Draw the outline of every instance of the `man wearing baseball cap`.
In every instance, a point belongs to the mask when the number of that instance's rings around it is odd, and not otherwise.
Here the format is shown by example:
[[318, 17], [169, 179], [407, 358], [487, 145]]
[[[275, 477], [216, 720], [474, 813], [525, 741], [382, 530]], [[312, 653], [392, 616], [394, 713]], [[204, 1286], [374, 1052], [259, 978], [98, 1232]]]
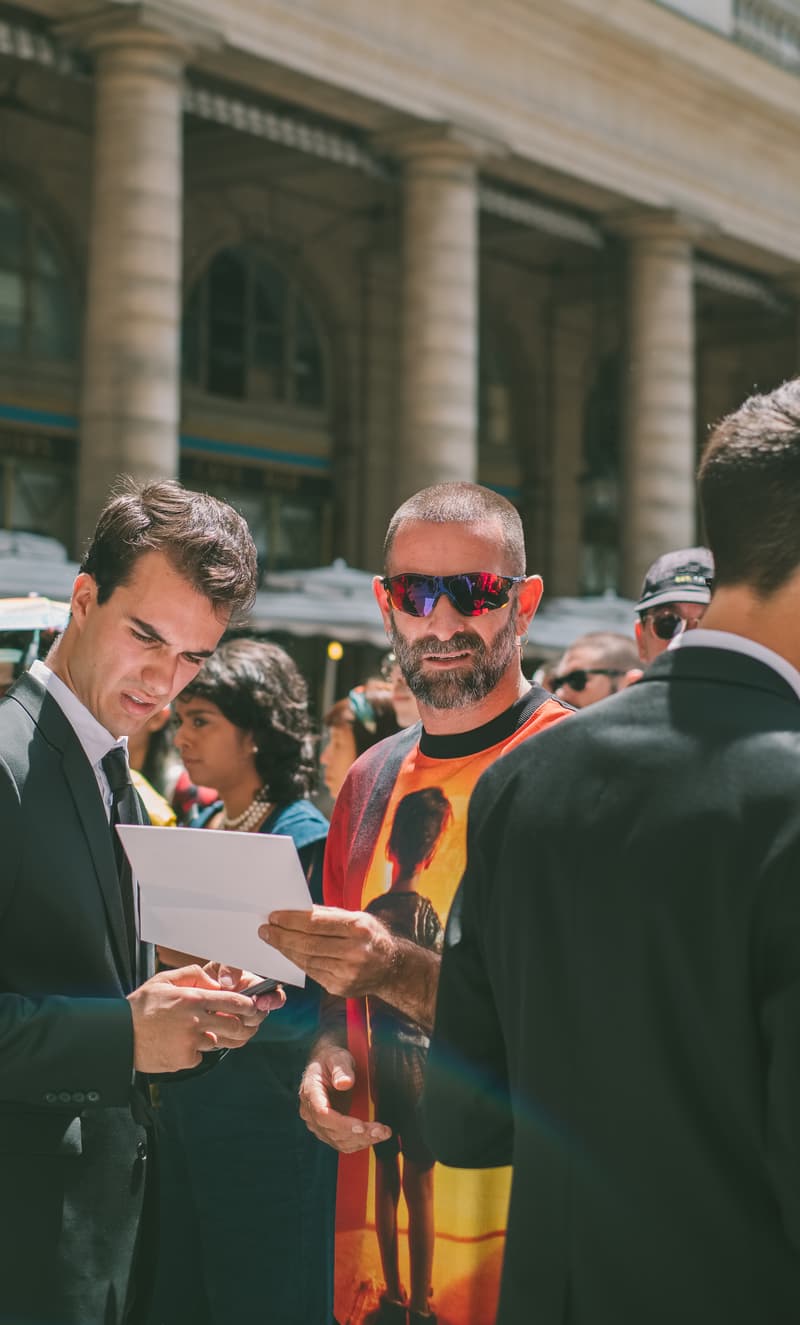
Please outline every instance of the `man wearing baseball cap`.
[[640, 660], [647, 665], [668, 647], [670, 641], [687, 629], [694, 629], [699, 625], [710, 601], [714, 572], [713, 556], [708, 548], [700, 546], [683, 549], [664, 554], [655, 561], [646, 573], [637, 607], [638, 619], [634, 625]]

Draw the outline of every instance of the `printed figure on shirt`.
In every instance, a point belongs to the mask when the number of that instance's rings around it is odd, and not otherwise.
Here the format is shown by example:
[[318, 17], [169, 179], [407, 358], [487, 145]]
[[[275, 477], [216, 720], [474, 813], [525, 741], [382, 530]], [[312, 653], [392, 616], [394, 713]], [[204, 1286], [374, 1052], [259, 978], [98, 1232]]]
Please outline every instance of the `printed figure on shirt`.
[[[392, 1137], [376, 1145], [376, 1231], [386, 1282], [399, 1279], [397, 1217], [401, 1184], [407, 1206], [410, 1277], [430, 1284], [434, 1244], [433, 1177], [434, 1158], [422, 1135], [418, 1115], [429, 1036], [421, 1024], [375, 996], [367, 998], [370, 1030], [370, 1081], [375, 1114], [392, 1128]], [[417, 883], [432, 864], [440, 838], [452, 816], [452, 807], [440, 787], [431, 787], [408, 793], [397, 806], [386, 850], [393, 874], [388, 891], [368, 902], [365, 911], [381, 920], [394, 935], [440, 953], [443, 941], [443, 925], [429, 898], [418, 891]], [[402, 1178], [398, 1155], [403, 1154]]]

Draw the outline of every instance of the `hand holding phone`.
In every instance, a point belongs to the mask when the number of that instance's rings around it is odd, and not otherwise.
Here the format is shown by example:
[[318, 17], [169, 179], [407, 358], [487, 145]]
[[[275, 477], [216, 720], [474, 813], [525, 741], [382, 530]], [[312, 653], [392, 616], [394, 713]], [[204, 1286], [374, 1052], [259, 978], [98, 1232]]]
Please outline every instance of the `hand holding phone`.
[[279, 982], [276, 979], [266, 978], [255, 984], [241, 990], [240, 992], [252, 997], [256, 997], [262, 994], [272, 991], [276, 988]]

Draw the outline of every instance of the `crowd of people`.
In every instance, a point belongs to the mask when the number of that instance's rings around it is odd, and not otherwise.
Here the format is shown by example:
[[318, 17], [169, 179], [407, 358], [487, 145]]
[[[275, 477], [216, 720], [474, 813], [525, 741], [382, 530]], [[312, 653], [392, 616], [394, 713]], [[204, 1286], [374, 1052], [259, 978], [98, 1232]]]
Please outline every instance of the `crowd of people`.
[[[0, 1318], [1, 1325], [335, 1325], [795, 1325], [800, 1316], [799, 1142], [800, 923], [796, 881], [800, 835], [800, 380], [750, 400], [713, 429], [697, 479], [709, 546], [666, 550], [646, 572], [630, 636], [591, 632], [528, 680], [522, 654], [544, 587], [528, 570], [520, 515], [501, 495], [472, 483], [448, 482], [418, 491], [391, 517], [374, 592], [391, 650], [381, 668], [324, 712], [319, 746], [303, 676], [278, 645], [225, 632], [246, 616], [256, 585], [255, 549], [244, 521], [229, 505], [171, 482], [125, 483], [104, 508], [76, 580], [66, 630], [0, 702], [0, 1104], [2, 1131]], [[313, 905], [269, 912], [269, 879], [259, 939], [306, 974], [306, 984], [255, 993], [258, 978], [201, 953], [141, 942], [137, 887], [115, 826], [148, 823], [292, 838]], [[313, 799], [318, 769], [333, 805], [330, 824]]]

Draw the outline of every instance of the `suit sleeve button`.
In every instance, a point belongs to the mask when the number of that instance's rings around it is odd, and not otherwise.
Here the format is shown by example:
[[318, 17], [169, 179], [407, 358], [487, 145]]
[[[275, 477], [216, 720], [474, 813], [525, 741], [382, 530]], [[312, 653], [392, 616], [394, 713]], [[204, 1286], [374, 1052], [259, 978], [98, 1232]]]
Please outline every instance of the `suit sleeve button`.
[[67, 1104], [71, 1103], [72, 1101], [71, 1093], [67, 1091], [61, 1091], [58, 1095], [58, 1100], [60, 1103]]
[[44, 1102], [47, 1104], [55, 1104], [58, 1098], [55, 1092], [47, 1092], [44, 1096]]
[[99, 1092], [92, 1090], [86, 1092], [86, 1100], [91, 1103], [98, 1103], [100, 1099], [100, 1095]]
[[74, 1091], [72, 1097], [72, 1102], [76, 1104], [83, 1104], [86, 1098], [84, 1092], [80, 1091]]

